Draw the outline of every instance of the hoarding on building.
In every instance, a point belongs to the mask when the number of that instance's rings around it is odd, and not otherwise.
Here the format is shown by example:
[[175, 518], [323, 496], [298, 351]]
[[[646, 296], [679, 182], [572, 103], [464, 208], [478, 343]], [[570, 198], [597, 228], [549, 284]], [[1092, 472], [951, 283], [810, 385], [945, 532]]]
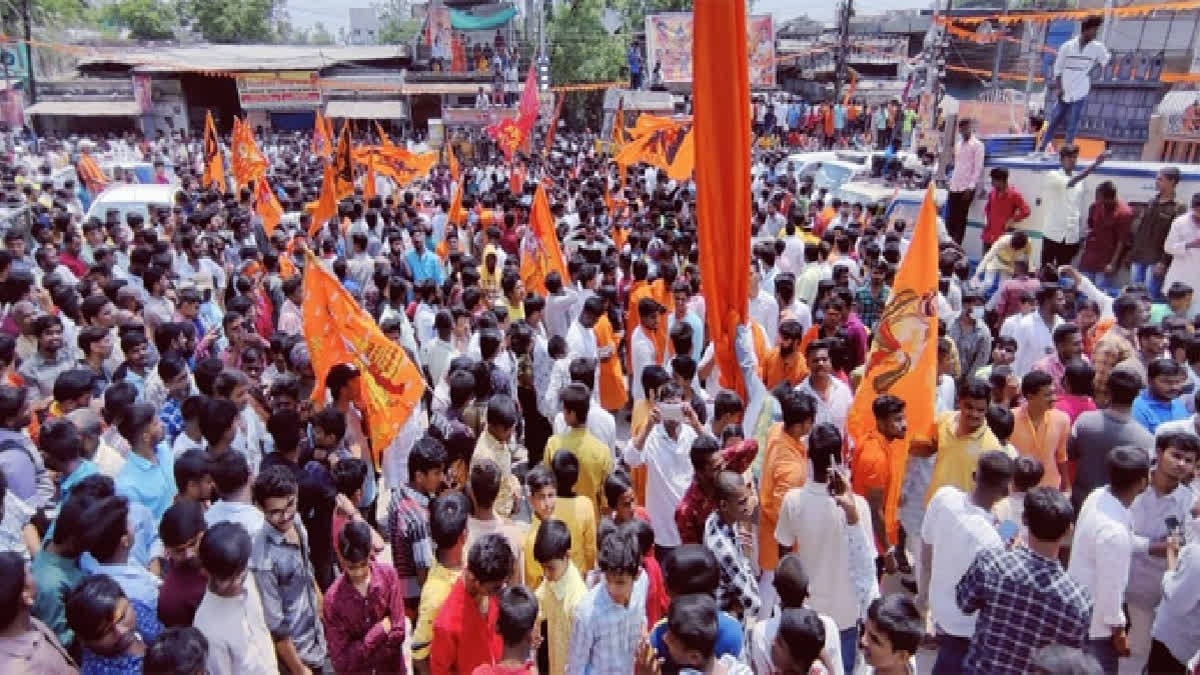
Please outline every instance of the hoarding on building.
[[[659, 13], [646, 16], [646, 64], [648, 81], [654, 81], [655, 67], [661, 67], [661, 79], [664, 84], [690, 84], [692, 80], [693, 15], [689, 13]], [[755, 15], [747, 17], [747, 43], [749, 55], [749, 79], [751, 88], [774, 88], [776, 84], [776, 64], [773, 20], [770, 15]]]
[[236, 76], [240, 105], [244, 110], [269, 110], [312, 109], [323, 104], [316, 71], [280, 71], [282, 72], [240, 73]]

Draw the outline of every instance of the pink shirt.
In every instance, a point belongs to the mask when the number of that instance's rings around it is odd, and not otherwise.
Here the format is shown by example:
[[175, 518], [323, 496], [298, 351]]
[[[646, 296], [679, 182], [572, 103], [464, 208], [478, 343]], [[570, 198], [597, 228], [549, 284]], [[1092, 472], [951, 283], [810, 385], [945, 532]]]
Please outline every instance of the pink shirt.
[[1085, 396], [1069, 394], [1063, 394], [1058, 396], [1055, 406], [1056, 409], [1066, 413], [1072, 425], [1080, 414], [1084, 412], [1097, 410], [1097, 407], [1093, 399], [1089, 396]]
[[947, 187], [950, 192], [957, 192], [976, 189], [982, 175], [985, 151], [982, 141], [972, 135], [967, 141], [959, 141], [955, 154], [954, 169]]

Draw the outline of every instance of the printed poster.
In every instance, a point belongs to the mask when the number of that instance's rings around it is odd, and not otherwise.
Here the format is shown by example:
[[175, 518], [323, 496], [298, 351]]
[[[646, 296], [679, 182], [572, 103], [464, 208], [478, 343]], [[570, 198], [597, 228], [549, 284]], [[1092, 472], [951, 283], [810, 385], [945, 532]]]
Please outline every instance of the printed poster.
[[[648, 79], [652, 80], [655, 67], [661, 65], [661, 80], [667, 84], [686, 84], [692, 81], [693, 14], [689, 13], [660, 13], [647, 15], [646, 22]], [[776, 84], [776, 64], [773, 19], [771, 15], [755, 15], [747, 17], [747, 37], [749, 74], [750, 84], [753, 89], [774, 88]]]

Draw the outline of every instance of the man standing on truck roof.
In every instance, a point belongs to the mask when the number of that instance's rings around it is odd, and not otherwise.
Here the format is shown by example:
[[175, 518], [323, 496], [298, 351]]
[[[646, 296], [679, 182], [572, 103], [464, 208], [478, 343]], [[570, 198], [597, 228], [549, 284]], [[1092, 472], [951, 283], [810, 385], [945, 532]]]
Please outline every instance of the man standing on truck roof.
[[958, 131], [961, 138], [955, 150], [954, 161], [954, 169], [948, 183], [948, 199], [946, 221], [947, 230], [956, 243], [961, 245], [965, 237], [968, 213], [983, 174], [985, 151], [982, 141], [977, 138], [972, 130], [972, 119], [961, 119], [958, 123]]
[[1073, 145], [1080, 117], [1086, 105], [1086, 100], [1090, 90], [1091, 71], [1098, 65], [1104, 67], [1110, 62], [1110, 54], [1105, 45], [1095, 39], [1103, 20], [1101, 16], [1090, 16], [1082, 20], [1079, 36], [1070, 39], [1060, 47], [1053, 68], [1054, 76], [1053, 85], [1058, 93], [1058, 100], [1050, 117], [1038, 148], [1039, 152], [1044, 151], [1058, 129], [1065, 121], [1066, 127], [1064, 145]]

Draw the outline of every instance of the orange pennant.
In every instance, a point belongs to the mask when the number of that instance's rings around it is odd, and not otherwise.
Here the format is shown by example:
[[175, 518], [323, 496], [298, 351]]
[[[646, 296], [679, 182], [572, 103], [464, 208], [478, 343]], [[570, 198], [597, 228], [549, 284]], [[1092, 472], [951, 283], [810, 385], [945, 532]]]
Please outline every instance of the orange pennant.
[[[918, 217], [911, 244], [900, 265], [890, 297], [881, 314], [859, 387], [854, 398], [847, 422], [848, 435], [858, 447], [876, 426], [872, 406], [877, 396], [890, 393], [905, 401], [910, 440], [929, 440], [934, 423], [934, 394], [937, 378], [937, 336], [938, 258], [937, 209], [932, 182], [928, 189]], [[894, 542], [898, 531], [895, 517], [908, 446], [906, 441], [889, 459], [892, 481], [886, 493], [885, 512], [889, 539]]]
[[201, 182], [204, 188], [217, 190], [223, 192], [227, 189], [224, 171], [224, 162], [211, 110], [206, 112], [205, 130], [203, 142], [203, 157], [204, 169]]
[[[313, 370], [318, 382], [322, 382], [333, 365], [348, 364], [356, 366], [361, 374], [360, 400], [355, 402], [370, 420], [369, 430], [372, 460], [379, 466], [383, 452], [401, 431], [424, 392], [425, 383], [420, 371], [401, 346], [386, 337], [373, 319], [310, 252], [305, 267], [302, 311], [304, 334], [310, 352]], [[313, 396], [323, 396], [324, 390], [318, 386]]]
[[545, 277], [552, 271], [558, 271], [564, 284], [569, 284], [570, 280], [563, 259], [544, 186], [539, 183], [533, 199], [530, 212], [529, 227], [522, 245], [520, 271], [520, 276], [527, 291], [535, 291], [544, 297], [547, 295]]
[[317, 201], [309, 204], [312, 221], [309, 231], [309, 236], [315, 240], [320, 231], [324, 228], [330, 219], [336, 215], [337, 211], [338, 198], [336, 194], [335, 179], [332, 165], [327, 165], [324, 170], [324, 174], [319, 197]]
[[[695, 163], [697, 232], [700, 254], [699, 265], [710, 341], [714, 344], [722, 385], [744, 395], [745, 387], [733, 348], [736, 327], [747, 323], [752, 199], [749, 180], [751, 136], [747, 39], [746, 31], [728, 29], [746, 24], [745, 3], [722, 0], [697, 0], [694, 6], [694, 127], [689, 134], [703, 151], [691, 159]], [[641, 128], [645, 115], [639, 117], [638, 124]], [[636, 141], [627, 147], [637, 147]]]
[[352, 142], [350, 134], [350, 127], [348, 121], [344, 123], [335, 148], [332, 165], [334, 169], [334, 186], [337, 200], [354, 193], [354, 172]]
[[316, 112], [313, 136], [310, 146], [311, 152], [320, 157], [329, 158], [332, 148], [332, 142], [328, 132], [327, 122], [319, 109]]
[[255, 210], [263, 220], [264, 230], [269, 237], [278, 226], [283, 214], [283, 209], [265, 177], [260, 177], [257, 181], [255, 191]]

